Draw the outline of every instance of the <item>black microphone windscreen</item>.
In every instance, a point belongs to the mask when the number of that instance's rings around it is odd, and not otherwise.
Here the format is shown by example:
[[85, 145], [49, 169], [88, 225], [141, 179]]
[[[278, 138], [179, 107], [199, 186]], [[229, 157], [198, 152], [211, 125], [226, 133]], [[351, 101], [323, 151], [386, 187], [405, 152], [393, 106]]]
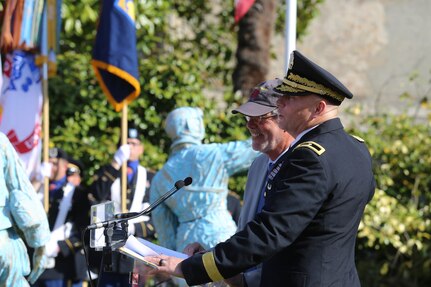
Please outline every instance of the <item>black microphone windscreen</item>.
[[186, 187], [187, 186], [191, 184], [192, 182], [192, 178], [190, 177], [188, 177], [184, 179], [184, 183]]
[[130, 217], [133, 217], [139, 215], [139, 212], [132, 212], [128, 213], [123, 213], [115, 214], [114, 217], [116, 219], [126, 219]]
[[175, 187], [177, 190], [180, 189], [185, 186], [185, 182], [183, 180], [178, 180], [175, 184], [174, 183]]

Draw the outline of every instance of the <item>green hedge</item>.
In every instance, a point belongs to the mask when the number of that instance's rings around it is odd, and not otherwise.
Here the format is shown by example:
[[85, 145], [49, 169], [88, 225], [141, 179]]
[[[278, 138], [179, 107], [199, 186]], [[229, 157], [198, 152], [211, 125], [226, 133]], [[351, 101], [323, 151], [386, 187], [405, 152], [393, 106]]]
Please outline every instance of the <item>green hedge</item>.
[[430, 214], [431, 192], [431, 121], [427, 118], [418, 119], [405, 113], [398, 115], [385, 115], [367, 118], [355, 128], [351, 128], [351, 132], [365, 139], [368, 145], [374, 161], [374, 169], [377, 185], [375, 196], [367, 207], [361, 224], [358, 238], [357, 263], [363, 286], [407, 286], [411, 287], [430, 286], [431, 282], [431, 275], [429, 271], [431, 266], [431, 218]]

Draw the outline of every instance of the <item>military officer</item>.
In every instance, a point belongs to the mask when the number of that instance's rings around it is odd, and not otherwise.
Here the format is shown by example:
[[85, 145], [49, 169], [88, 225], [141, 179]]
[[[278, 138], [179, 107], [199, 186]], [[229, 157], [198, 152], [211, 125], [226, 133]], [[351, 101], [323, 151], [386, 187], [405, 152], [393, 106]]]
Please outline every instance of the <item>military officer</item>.
[[195, 285], [207, 282], [223, 280], [263, 261], [261, 286], [309, 287], [314, 286], [360, 286], [355, 264], [355, 243], [358, 227], [365, 207], [374, 194], [375, 183], [372, 168], [371, 157], [363, 140], [345, 133], [338, 115], [338, 107], [345, 98], [353, 98], [352, 93], [331, 74], [295, 50], [291, 57], [291, 63], [282, 84], [275, 89], [284, 95], [278, 99], [279, 126], [296, 138], [288, 151], [273, 167], [268, 176], [263, 210], [240, 231], [224, 242], [217, 245], [209, 252], [196, 254], [185, 260], [167, 256], [151, 257], [147, 259], [159, 265], [159, 269], [153, 272], [167, 272], [174, 275], [184, 277], [189, 285]]

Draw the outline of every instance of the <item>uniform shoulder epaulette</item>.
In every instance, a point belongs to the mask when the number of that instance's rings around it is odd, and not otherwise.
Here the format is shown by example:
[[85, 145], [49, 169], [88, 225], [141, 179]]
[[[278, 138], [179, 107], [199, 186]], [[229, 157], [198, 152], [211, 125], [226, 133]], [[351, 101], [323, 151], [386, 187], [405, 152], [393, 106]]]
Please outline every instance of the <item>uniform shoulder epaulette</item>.
[[321, 155], [325, 152], [325, 148], [319, 144], [315, 142], [311, 141], [306, 141], [308, 142], [304, 142], [295, 147], [294, 150], [298, 149], [299, 148], [307, 148], [313, 151], [318, 155], [320, 156]]
[[359, 141], [360, 142], [365, 142], [365, 140], [360, 137], [355, 135], [350, 135]]

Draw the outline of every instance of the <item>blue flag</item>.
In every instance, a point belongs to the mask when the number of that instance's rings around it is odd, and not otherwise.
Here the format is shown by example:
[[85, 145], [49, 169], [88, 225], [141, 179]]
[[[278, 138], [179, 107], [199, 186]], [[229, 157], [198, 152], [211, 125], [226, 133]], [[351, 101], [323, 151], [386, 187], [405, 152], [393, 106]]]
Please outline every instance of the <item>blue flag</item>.
[[136, 46], [135, 12], [133, 0], [103, 0], [102, 7], [93, 55], [93, 59], [91, 62], [100, 85], [108, 100], [117, 112], [121, 110], [124, 105], [130, 103], [140, 94], [140, 90], [137, 53]]

